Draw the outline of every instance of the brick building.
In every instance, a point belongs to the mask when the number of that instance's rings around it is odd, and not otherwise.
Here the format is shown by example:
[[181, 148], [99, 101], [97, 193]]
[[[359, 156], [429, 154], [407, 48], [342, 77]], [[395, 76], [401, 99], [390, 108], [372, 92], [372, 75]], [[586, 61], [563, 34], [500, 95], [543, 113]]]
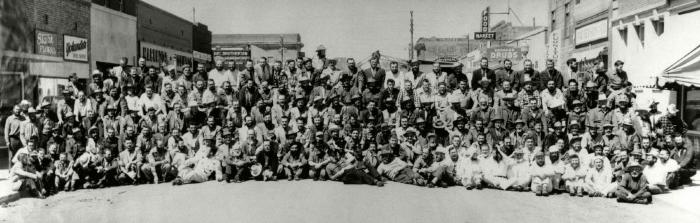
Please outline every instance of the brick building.
[[292, 34], [214, 34], [212, 37], [212, 48], [215, 59], [222, 59], [228, 61], [235, 61], [240, 64], [247, 59], [256, 59], [261, 57], [265, 57], [272, 60], [281, 60], [294, 59], [301, 55], [300, 49], [304, 46], [298, 33]]
[[0, 80], [4, 83], [0, 91], [3, 96], [0, 100], [0, 105], [11, 105], [22, 99], [26, 99], [35, 102], [45, 95], [54, 95], [66, 85], [68, 75], [74, 73], [83, 78], [89, 76], [90, 9], [90, 0], [5, 0], [3, 10], [7, 10], [7, 14], [3, 11], [3, 16], [7, 15], [15, 19], [4, 20], [12, 23], [3, 23], [3, 27], [11, 27], [8, 40], [3, 40], [4, 47], [2, 58], [3, 63], [0, 67]]
[[97, 69], [106, 74], [110, 69], [118, 65], [120, 58], [125, 57], [129, 59], [130, 64], [135, 64], [137, 52], [136, 25], [136, 2], [139, 0], [92, 0], [92, 6], [90, 10], [90, 23], [92, 28], [90, 35], [92, 40], [90, 46], [90, 60], [91, 70]]
[[193, 24], [189, 21], [143, 1], [137, 2], [137, 20], [138, 56], [146, 59], [147, 66], [157, 66], [164, 62], [170, 62], [174, 60], [180, 65], [187, 64], [191, 65], [193, 54], [193, 46], [192, 42], [193, 34]]
[[195, 65], [198, 63], [208, 63], [212, 62], [212, 49], [211, 45], [212, 37], [212, 33], [205, 24], [199, 23], [195, 23], [197, 24], [193, 24], [192, 38], [193, 58]]

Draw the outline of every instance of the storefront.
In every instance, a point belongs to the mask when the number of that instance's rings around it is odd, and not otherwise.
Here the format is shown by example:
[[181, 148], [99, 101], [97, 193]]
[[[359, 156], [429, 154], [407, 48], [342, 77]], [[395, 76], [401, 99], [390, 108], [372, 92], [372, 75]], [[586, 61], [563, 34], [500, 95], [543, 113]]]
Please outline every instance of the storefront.
[[170, 48], [143, 41], [139, 41], [139, 56], [144, 58], [147, 66], [160, 66], [161, 63], [164, 62], [176, 61], [178, 67], [186, 64], [192, 66], [193, 52], [188, 52], [180, 51]]
[[200, 51], [193, 51], [192, 56], [193, 54], [193, 59], [194, 63], [193, 66], [197, 66], [199, 64], [205, 64], [205, 66], [212, 63], [212, 55], [208, 53], [198, 52]]

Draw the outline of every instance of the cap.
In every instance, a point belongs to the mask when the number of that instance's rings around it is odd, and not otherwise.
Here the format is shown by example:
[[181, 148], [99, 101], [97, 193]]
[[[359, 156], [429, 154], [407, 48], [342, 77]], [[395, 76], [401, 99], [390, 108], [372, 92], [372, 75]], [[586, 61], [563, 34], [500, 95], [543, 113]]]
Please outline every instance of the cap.
[[642, 167], [639, 163], [635, 162], [629, 162], [631, 163], [627, 166], [626, 170], [628, 171], [632, 171], [630, 170], [636, 169], [641, 170], [642, 168]]
[[41, 104], [41, 106], [42, 108], [48, 106], [52, 105], [51, 104], [51, 103], [47, 101], [43, 101]]
[[564, 127], [564, 124], [561, 122], [555, 122], [554, 125], [554, 127]]
[[575, 100], [571, 103], [574, 105], [579, 105], [584, 104], [579, 100]]
[[68, 111], [65, 116], [66, 117], [74, 117], [74, 114], [70, 111]]
[[394, 152], [387, 146], [383, 147], [380, 151], [380, 155], [392, 154]]
[[679, 110], [677, 109], [675, 104], [669, 104], [667, 108], [667, 111], [670, 113], [674, 114], [678, 112]]
[[326, 50], [325, 46], [323, 45], [319, 45], [316, 50], [317, 51], [321, 51]]
[[537, 151], [534, 155], [534, 157], [539, 157], [544, 156], [544, 153], [541, 151]]
[[423, 117], [420, 117], [416, 118], [415, 122], [418, 123], [425, 123], [425, 119], [421, 118]]
[[654, 157], [658, 157], [659, 153], [657, 150], [653, 150], [653, 149], [647, 154]]
[[447, 154], [448, 152], [447, 148], [442, 146], [439, 146], [435, 151], [435, 153], [440, 153]]
[[559, 147], [555, 145], [553, 145], [549, 147], [548, 150], [549, 153], [558, 152], [559, 152]]
[[318, 95], [314, 98], [314, 102], [321, 101], [323, 101], [323, 97], [319, 95]]
[[28, 113], [33, 114], [31, 113], [36, 113], [36, 112], [35, 108], [31, 107], [28, 109]]
[[571, 144], [578, 142], [581, 142], [582, 138], [583, 137], [572, 137], [569, 141], [570, 145]]
[[517, 119], [515, 122], [515, 124], [522, 123], [520, 124], [525, 124], [525, 121], [522, 119]]
[[214, 136], [208, 134], [204, 134], [204, 140], [214, 140]]
[[598, 97], [598, 99], [596, 100], [601, 101], [607, 101], [607, 96], [604, 94], [599, 94]]
[[520, 148], [518, 148], [514, 150], [513, 153], [514, 154], [524, 154], [524, 151]]
[[412, 127], [410, 127], [404, 132], [403, 136], [409, 135], [412, 134], [417, 134], [418, 131], [416, 131], [418, 130]]
[[571, 127], [575, 126], [580, 128], [580, 123], [576, 120], [572, 120], [571, 122], [570, 120], [569, 126]]
[[102, 72], [96, 69], [94, 71], [93, 69], [92, 75], [95, 76], [99, 76], [97, 75], [101, 76], [102, 74]]
[[608, 122], [609, 123], [605, 123], [603, 126], [603, 128], [614, 128], [614, 125], [613, 124]]
[[622, 125], [633, 126], [632, 120], [628, 118], [627, 118], [622, 121]]
[[315, 136], [324, 136], [324, 133], [320, 131], [317, 131], [315, 134]]
[[80, 128], [76, 127], [72, 128], [71, 132], [73, 133], [77, 133], [80, 132]]

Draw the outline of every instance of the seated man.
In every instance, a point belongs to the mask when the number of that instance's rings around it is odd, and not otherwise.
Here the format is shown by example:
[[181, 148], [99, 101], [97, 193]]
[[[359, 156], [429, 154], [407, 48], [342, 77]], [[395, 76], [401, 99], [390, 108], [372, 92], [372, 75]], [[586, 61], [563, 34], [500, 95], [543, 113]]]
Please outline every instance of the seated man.
[[75, 161], [73, 166], [74, 174], [72, 180], [72, 184], [74, 188], [82, 183], [84, 188], [95, 188], [99, 179], [97, 173], [97, 167], [102, 165], [102, 158], [99, 154], [99, 149], [94, 146], [88, 146], [85, 152], [80, 155]]
[[612, 171], [609, 167], [606, 168], [604, 164], [604, 156], [595, 156], [592, 161], [593, 167], [588, 170], [584, 182], [584, 186], [586, 191], [590, 197], [602, 197], [600, 196], [610, 197], [614, 196], [614, 193], [617, 187], [617, 184], [613, 182]]
[[352, 151], [346, 151], [341, 155], [337, 152], [329, 154], [331, 161], [326, 167], [326, 170], [329, 175], [331, 180], [339, 180], [346, 184], [360, 184], [375, 185], [382, 187], [384, 184], [379, 178], [377, 171], [372, 167], [361, 160], [358, 160]]
[[40, 174], [37, 173], [32, 162], [29, 153], [18, 153], [15, 157], [17, 161], [13, 165], [10, 172], [11, 176], [10, 175], [11, 189], [14, 191], [18, 191], [24, 193], [28, 193], [32, 196], [35, 196], [41, 198], [45, 198], [46, 191], [43, 187]]
[[460, 156], [458, 160], [457, 167], [457, 175], [461, 182], [464, 187], [468, 190], [470, 190], [474, 188], [478, 189], [482, 189], [483, 171], [482, 167], [478, 158], [478, 154], [475, 150], [471, 155], [467, 156]]
[[117, 177], [119, 165], [118, 158], [114, 154], [111, 149], [105, 149], [104, 154], [100, 161], [102, 164], [97, 166], [96, 177], [98, 181], [97, 182], [96, 186], [101, 188], [109, 186], [114, 186], [118, 185]]
[[290, 145], [290, 149], [284, 156], [282, 160], [282, 164], [284, 168], [285, 174], [289, 181], [294, 180], [298, 181], [301, 180], [301, 175], [303, 171], [307, 164], [306, 158], [304, 154], [301, 150], [303, 147], [301, 143], [295, 142]]
[[450, 176], [447, 170], [447, 166], [444, 164], [445, 156], [448, 150], [444, 147], [440, 146], [434, 152], [435, 157], [430, 164], [426, 167], [418, 169], [418, 173], [429, 180], [428, 187], [439, 186], [445, 188], [450, 185], [454, 185], [454, 177]]
[[[255, 149], [249, 144], [249, 149], [253, 149], [255, 152], [256, 162], [250, 169], [254, 169], [253, 167], [260, 167], [259, 169], [258, 175], [253, 174], [257, 180], [269, 181], [276, 181], [278, 174], [279, 176], [283, 170], [284, 172], [282, 165], [279, 165], [279, 160], [282, 155], [278, 156], [278, 152], [272, 146], [270, 140], [264, 140], [262, 145], [259, 149]], [[257, 141], [253, 139], [247, 141], [253, 145], [256, 145]], [[259, 173], [262, 173], [261, 176]]]
[[662, 193], [669, 189], [669, 186], [673, 184], [674, 180], [676, 177], [676, 172], [681, 168], [676, 161], [670, 158], [669, 150], [665, 148], [661, 148], [658, 152], [652, 151], [648, 154], [646, 158], [647, 164], [643, 171], [643, 175], [647, 178], [649, 184], [648, 189], [653, 194], [657, 194]]
[[582, 197], [584, 189], [584, 181], [586, 174], [586, 168], [582, 167], [580, 159], [577, 154], [573, 154], [569, 156], [569, 165], [566, 166], [564, 173], [562, 176], [562, 178], [565, 182], [566, 191], [567, 190], [571, 196], [577, 196]]
[[622, 178], [618, 185], [616, 193], [617, 198], [617, 202], [625, 203], [629, 203], [650, 204], [652, 201], [652, 194], [648, 190], [648, 183], [645, 176], [642, 173], [642, 168], [640, 164], [632, 163], [628, 165], [627, 169], [629, 173], [625, 173]]
[[401, 183], [408, 184], [412, 184], [421, 186], [425, 185], [425, 180], [421, 176], [414, 172], [410, 166], [405, 162], [400, 159], [395, 158], [392, 150], [388, 148], [383, 148], [380, 153], [382, 160], [380, 164], [377, 169], [378, 174], [382, 177], [383, 180], [389, 180]]
[[536, 193], [537, 196], [547, 196], [553, 191], [552, 184], [552, 176], [554, 175], [554, 171], [550, 166], [545, 163], [544, 153], [539, 151], [534, 154], [535, 163], [531, 167], [532, 180], [531, 181], [531, 190]]
[[124, 149], [120, 154], [119, 157], [120, 174], [118, 178], [121, 185], [128, 184], [136, 184], [140, 170], [142, 159], [142, 155], [141, 151], [137, 150], [134, 144], [134, 140], [130, 138], [125, 138], [123, 143]]
[[57, 190], [63, 189], [67, 191], [73, 190], [72, 182], [73, 172], [72, 168], [73, 164], [68, 158], [67, 153], [60, 153], [59, 159], [54, 162], [54, 174], [55, 178], [54, 185], [54, 189]]
[[223, 175], [221, 165], [221, 161], [216, 158], [218, 148], [213, 147], [208, 153], [205, 157], [188, 159], [180, 168], [178, 171], [178, 177], [173, 181], [173, 185], [179, 185], [193, 183], [198, 183], [205, 182], [213, 178], [218, 181], [223, 181]]
[[161, 180], [165, 181], [175, 177], [173, 176], [168, 176], [170, 172], [171, 166], [171, 162], [164, 138], [156, 139], [156, 147], [152, 148], [147, 155], [148, 163], [142, 165], [141, 169], [142, 173], [146, 180], [151, 181], [151, 179], [154, 184], [158, 184]]
[[523, 153], [522, 149], [517, 149], [512, 153], [514, 162], [510, 167], [507, 178], [508, 178], [505, 184], [501, 185], [501, 189], [505, 190], [526, 191], [530, 191], [529, 187], [531, 179], [530, 169], [530, 165], [523, 157]]
[[255, 161], [255, 157], [247, 156], [243, 153], [241, 148], [238, 144], [234, 144], [231, 148], [227, 157], [225, 158], [224, 163], [226, 178], [227, 182], [231, 181], [235, 183], [242, 182], [250, 178], [250, 167]]
[[331, 161], [330, 157], [328, 154], [329, 147], [327, 145], [321, 138], [323, 133], [319, 131], [316, 134], [316, 142], [312, 144], [309, 144], [311, 148], [308, 161], [309, 169], [309, 177], [315, 181], [321, 179], [319, 180], [325, 181], [328, 176], [326, 169], [326, 165]]

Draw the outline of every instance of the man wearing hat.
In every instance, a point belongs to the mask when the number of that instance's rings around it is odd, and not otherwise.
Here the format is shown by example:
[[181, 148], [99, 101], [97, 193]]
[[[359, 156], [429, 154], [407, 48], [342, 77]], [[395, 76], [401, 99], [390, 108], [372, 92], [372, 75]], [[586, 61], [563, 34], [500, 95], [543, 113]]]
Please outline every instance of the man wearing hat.
[[[516, 106], [523, 108], [525, 108], [533, 106], [542, 107], [542, 102], [540, 92], [536, 90], [530, 78], [525, 78], [522, 82], [522, 88], [518, 94], [516, 102]], [[534, 99], [534, 104], [533, 102]]]
[[596, 83], [592, 81], [588, 81], [587, 83], [582, 83], [583, 86], [584, 84], [584, 89], [581, 90], [584, 91], [583, 96], [582, 103], [583, 101], [586, 106], [586, 110], [592, 109], [598, 107], [598, 101], [599, 95], [604, 95], [603, 93], [599, 94], [598, 89]]
[[661, 117], [655, 124], [655, 128], [659, 128], [663, 129], [663, 133], [666, 135], [671, 135], [677, 133], [684, 134], [688, 131], [688, 126], [686, 122], [677, 114], [679, 111], [674, 103], [667, 106], [667, 114]]
[[617, 183], [611, 182], [612, 176], [611, 171], [609, 167], [605, 167], [604, 162], [605, 158], [602, 156], [595, 156], [592, 161], [592, 166], [587, 173], [584, 182], [584, 186], [585, 190], [589, 195], [591, 197], [612, 197], [617, 188]]
[[427, 178], [428, 182], [427, 186], [430, 187], [439, 186], [445, 188], [450, 185], [454, 185], [454, 176], [451, 176], [447, 169], [449, 167], [444, 164], [445, 157], [448, 151], [445, 147], [439, 146], [434, 152], [434, 158], [430, 164], [425, 168], [418, 169], [417, 172]]
[[500, 187], [501, 189], [506, 190], [524, 191], [528, 191], [530, 186], [532, 177], [530, 172], [531, 166], [530, 162], [524, 159], [524, 155], [522, 149], [517, 149], [512, 153], [512, 157], [514, 162], [511, 164], [508, 178]]
[[173, 182], [174, 185], [179, 185], [191, 183], [198, 183], [205, 182], [212, 178], [218, 181], [223, 181], [223, 174], [222, 167], [220, 159], [216, 158], [216, 154], [218, 153], [218, 149], [214, 147], [203, 157], [199, 159], [189, 159], [182, 165], [178, 171], [178, 176]]
[[620, 140], [621, 148], [630, 151], [640, 151], [641, 145], [640, 147], [641, 141], [641, 134], [637, 131], [636, 131], [631, 119], [624, 119], [621, 123], [620, 129], [618, 133]]
[[92, 95], [96, 90], [100, 90], [104, 89], [104, 83], [102, 79], [102, 72], [99, 70], [95, 69], [92, 73], [92, 82], [88, 85], [88, 89]]
[[339, 96], [341, 101], [344, 102], [350, 100], [352, 100], [353, 95], [360, 95], [361, 93], [359, 88], [353, 84], [352, 79], [353, 77], [346, 71], [341, 75], [340, 82], [340, 87], [333, 88], [331, 92], [332, 95], [337, 95]]
[[574, 100], [570, 105], [568, 108], [569, 112], [568, 113], [568, 119], [570, 122], [574, 120], [575, 120], [579, 123], [586, 123], [586, 120], [587, 114], [584, 109], [585, 109], [583, 103], [579, 100]]
[[[494, 71], [490, 69], [489, 68], [489, 62], [488, 58], [484, 57], [483, 56], [480, 60], [480, 68], [473, 71], [472, 72], [472, 78], [471, 85], [472, 89], [482, 88], [485, 87], [491, 89], [495, 87], [496, 79], [496, 75]], [[490, 81], [485, 85], [481, 85], [480, 83], [482, 79], [485, 79]]]
[[627, 173], [624, 174], [618, 184], [619, 185], [617, 191], [616, 190], [617, 201], [623, 203], [627, 203], [650, 204], [652, 201], [652, 194], [648, 190], [648, 182], [645, 176], [642, 174], [643, 170], [642, 166], [636, 163], [634, 163], [627, 166]]
[[[27, 115], [27, 120], [23, 121], [20, 126], [19, 133], [19, 138], [23, 145], [27, 145], [28, 140], [31, 138], [38, 138], [39, 134], [39, 131], [37, 123], [36, 114], [36, 110], [32, 107], [31, 106], [28, 110]], [[37, 143], [38, 146], [38, 140], [36, 143]]]
[[567, 190], [571, 196], [578, 196], [582, 198], [585, 187], [584, 180], [586, 176], [588, 168], [587, 163], [582, 162], [578, 155], [573, 154], [568, 157], [569, 164], [566, 166], [564, 174], [562, 176]]

